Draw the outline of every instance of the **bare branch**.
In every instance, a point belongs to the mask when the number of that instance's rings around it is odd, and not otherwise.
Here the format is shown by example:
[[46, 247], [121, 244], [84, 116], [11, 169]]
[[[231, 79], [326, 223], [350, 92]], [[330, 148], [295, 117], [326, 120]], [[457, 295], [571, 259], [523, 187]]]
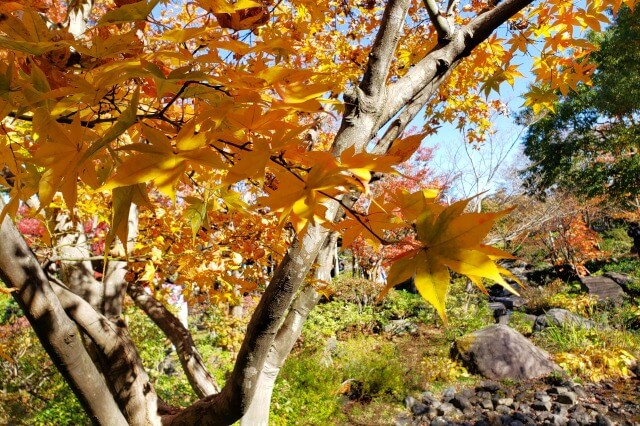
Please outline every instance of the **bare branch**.
[[442, 14], [435, 0], [423, 0], [424, 4], [429, 16], [431, 21], [435, 28], [438, 35], [438, 42], [443, 43], [450, 41], [453, 33], [453, 22]]
[[209, 374], [189, 332], [182, 324], [162, 303], [146, 292], [136, 283], [131, 283], [126, 290], [138, 307], [144, 311], [147, 315], [164, 333], [170, 340], [175, 347], [185, 374], [193, 390], [200, 398], [218, 393], [220, 389], [214, 378]]

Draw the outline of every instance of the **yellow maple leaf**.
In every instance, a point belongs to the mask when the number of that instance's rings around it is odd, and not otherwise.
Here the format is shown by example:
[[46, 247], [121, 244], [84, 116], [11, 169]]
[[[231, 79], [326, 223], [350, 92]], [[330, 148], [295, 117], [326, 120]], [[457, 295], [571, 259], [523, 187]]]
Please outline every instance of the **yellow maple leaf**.
[[483, 278], [491, 280], [515, 293], [514, 289], [505, 281], [502, 275], [513, 277], [507, 270], [496, 264], [496, 260], [513, 257], [507, 253], [489, 246], [483, 245], [482, 241], [493, 225], [499, 218], [509, 213], [511, 209], [493, 213], [463, 213], [471, 199], [465, 199], [446, 207], [428, 203], [423, 205], [425, 209], [416, 221], [415, 226], [420, 247], [408, 252], [392, 265], [386, 285], [378, 298], [382, 298], [390, 288], [412, 277], [418, 290], [424, 299], [434, 306], [439, 315], [446, 324], [445, 300], [450, 281], [449, 270], [466, 276], [482, 290], [487, 292], [482, 283]]

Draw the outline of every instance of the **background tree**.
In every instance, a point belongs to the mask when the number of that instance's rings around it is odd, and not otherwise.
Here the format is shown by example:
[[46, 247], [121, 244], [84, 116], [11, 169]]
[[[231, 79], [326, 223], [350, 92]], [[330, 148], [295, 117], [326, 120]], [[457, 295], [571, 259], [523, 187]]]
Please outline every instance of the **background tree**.
[[[554, 107], [555, 113], [546, 115], [530, 127], [524, 139], [525, 153], [531, 160], [531, 164], [525, 171], [526, 183], [533, 192], [541, 193], [554, 187], [590, 198], [604, 196], [628, 209], [640, 209], [640, 158], [638, 154], [640, 137], [637, 115], [640, 107], [640, 54], [636, 48], [640, 43], [639, 11], [626, 8], [619, 11], [612, 26], [602, 33], [592, 35], [591, 40], [600, 48], [590, 56], [597, 65], [591, 85], [577, 85], [577, 91], [563, 92]], [[532, 116], [532, 110], [528, 110], [520, 118]]]
[[[392, 266], [387, 288], [414, 275], [418, 289], [446, 321], [444, 307], [451, 270], [470, 277], [482, 289], [484, 277], [507, 286], [502, 276], [509, 273], [494, 262], [510, 255], [481, 244], [492, 223], [507, 213], [463, 214], [469, 199], [443, 207], [430, 191], [399, 191], [376, 198], [368, 188], [373, 172], [392, 173], [420, 146], [421, 136], [402, 136], [407, 126], [424, 108], [428, 117], [425, 134], [436, 131], [439, 120], [479, 123], [471, 139], [481, 139], [490, 111], [483, 95], [520, 74], [513, 60], [533, 42], [540, 44], [541, 58], [532, 71], [550, 87], [530, 91], [526, 101], [538, 112], [554, 91], [589, 79], [589, 68], [583, 59], [594, 47], [582, 38], [587, 27], [598, 31], [606, 8], [620, 9], [621, 3], [588, 2], [581, 7], [567, 2], [520, 0], [438, 4], [394, 0], [387, 3], [208, 1], [167, 4], [146, 0], [132, 3], [72, 2], [67, 9], [56, 2], [12, 2], [0, 4], [0, 87], [2, 184], [9, 193], [0, 230], [0, 274], [55, 364], [92, 420], [104, 424], [230, 424], [241, 418], [248, 424], [266, 423], [273, 382], [318, 296], [312, 283], [327, 279], [337, 235], [362, 236], [374, 244], [387, 245], [389, 230], [415, 230], [415, 238]], [[159, 288], [169, 279], [191, 297], [204, 288], [210, 298], [235, 296], [245, 282], [265, 288], [249, 324], [232, 373], [220, 390], [202, 366], [186, 328], [155, 298], [146, 297], [144, 287]], [[127, 293], [173, 341], [199, 400], [186, 408], [169, 407], [157, 398], [121, 313]], [[42, 238], [47, 247], [33, 252], [12, 221], [23, 201], [46, 226]], [[111, 205], [101, 264], [96, 264], [90, 234], [98, 234], [103, 205]], [[258, 271], [246, 281], [232, 271], [272, 259], [274, 268], [266, 286]], [[211, 250], [211, 261], [179, 263], [183, 255], [198, 257]], [[369, 211], [356, 211], [351, 204], [360, 196], [369, 197]], [[243, 244], [232, 236], [246, 231], [247, 237], [265, 241], [261, 245]], [[340, 118], [333, 127], [318, 118], [328, 113]], [[574, 45], [571, 56], [557, 53]], [[272, 219], [278, 232], [268, 231]]]

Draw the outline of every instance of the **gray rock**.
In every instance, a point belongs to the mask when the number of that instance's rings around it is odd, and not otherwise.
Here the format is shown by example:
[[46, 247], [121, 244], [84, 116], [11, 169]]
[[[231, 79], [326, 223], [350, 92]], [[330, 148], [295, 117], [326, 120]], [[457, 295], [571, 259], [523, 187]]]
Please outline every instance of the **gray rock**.
[[603, 274], [606, 277], [611, 279], [623, 288], [624, 291], [628, 292], [630, 285], [635, 282], [634, 278], [630, 277], [629, 275], [613, 272], [607, 272]]
[[492, 301], [503, 304], [507, 309], [511, 310], [520, 308], [525, 305], [525, 300], [521, 297], [512, 295], [505, 297], [494, 297]]
[[612, 420], [611, 420], [606, 416], [602, 414], [597, 414], [595, 420], [595, 425], [598, 426], [613, 426], [614, 424]]
[[425, 414], [429, 413], [428, 412], [429, 407], [421, 402], [415, 401], [415, 402], [410, 408], [411, 411], [414, 415], [419, 416]]
[[581, 285], [586, 292], [597, 297], [599, 300], [604, 301], [608, 300], [616, 304], [621, 303], [624, 297], [625, 293], [621, 286], [612, 279], [605, 276], [599, 277], [588, 276], [586, 277], [580, 277]]
[[400, 413], [396, 418], [394, 424], [394, 426], [410, 426], [412, 423], [412, 418], [410, 417], [405, 413]]
[[453, 398], [455, 395], [456, 390], [455, 387], [448, 387], [443, 390], [442, 395], [443, 398]]
[[512, 411], [511, 410], [508, 406], [504, 405], [497, 405], [495, 409], [496, 412], [502, 414], [508, 414]]
[[468, 369], [478, 372], [486, 377], [496, 380], [504, 379], [519, 380], [527, 380], [547, 375], [552, 372], [562, 370], [555, 363], [551, 361], [547, 352], [535, 346], [527, 339], [519, 333], [506, 325], [492, 325], [460, 338], [456, 342], [455, 347], [460, 358]]
[[577, 402], [578, 398], [576, 394], [573, 392], [567, 391], [560, 394], [556, 397], [556, 402], [560, 403], [561, 404], [573, 405]]
[[574, 384], [571, 388], [572, 391], [580, 398], [585, 398], [588, 396], [582, 385], [578, 384]]
[[473, 408], [469, 407], [470, 408], [466, 408], [463, 410], [463, 414], [466, 419], [470, 419], [474, 418], [477, 414], [475, 410]]
[[457, 408], [461, 410], [464, 410], [468, 408], [471, 408], [472, 406], [471, 402], [465, 396], [461, 395], [455, 395], [450, 402]]
[[[479, 392], [496, 392], [501, 389], [501, 388], [500, 384], [494, 381], [491, 381], [488, 380], [480, 382], [480, 384], [476, 386], [476, 391]], [[490, 398], [492, 396], [488, 396], [482, 395], [482, 397], [486, 397]]]
[[598, 426], [613, 426], [614, 424], [612, 420], [611, 420], [606, 416], [602, 414], [597, 414], [595, 420], [595, 425]]
[[383, 328], [384, 332], [396, 335], [411, 334], [417, 333], [418, 329], [417, 325], [413, 322], [407, 319], [399, 319], [397, 320], [392, 320]]
[[429, 408], [426, 416], [430, 419], [432, 419], [438, 416], [438, 411], [437, 407], [433, 406], [429, 407]]
[[505, 305], [499, 302], [491, 302], [487, 304], [489, 308], [493, 313], [494, 317], [499, 317], [507, 314], [507, 309]]
[[445, 415], [449, 414], [456, 409], [455, 408], [451, 403], [443, 403], [437, 408], [438, 412], [438, 414], [442, 416]]
[[568, 414], [568, 409], [566, 405], [556, 403], [552, 405], [552, 410], [553, 414], [556, 414], [561, 415], [565, 418]]
[[574, 314], [567, 310], [563, 309], [554, 308], [542, 315], [538, 316], [533, 327], [534, 332], [540, 331], [553, 325], [557, 327], [570, 326], [575, 326], [590, 329], [595, 327], [595, 323], [592, 321], [578, 315]]
[[407, 396], [405, 399], [405, 407], [410, 410], [417, 401], [416, 399], [411, 396]]
[[441, 403], [440, 402], [434, 395], [429, 392], [423, 392], [420, 397], [423, 403], [427, 405], [428, 406], [437, 406]]
[[480, 406], [485, 409], [488, 410], [492, 410], [494, 407], [493, 402], [489, 399], [484, 399], [480, 402]]
[[547, 391], [548, 394], [554, 394], [556, 395], [567, 392], [569, 389], [565, 387], [559, 386], [556, 386], [549, 388]]
[[562, 416], [563, 415], [554, 414], [551, 419], [551, 423], [555, 426], [566, 426], [567, 422], [567, 421], [566, 417]]
[[540, 410], [540, 412], [538, 412], [537, 417], [538, 422], [542, 422], [548, 419], [551, 419], [553, 415], [553, 414], [548, 411]]
[[430, 421], [430, 426], [447, 426], [450, 424], [449, 423], [445, 418], [438, 416], [440, 417], [436, 417]]
[[513, 403], [513, 398], [505, 397], [501, 397], [503, 398], [499, 398], [495, 401], [496, 403], [496, 405], [500, 405], [511, 406]]
[[551, 409], [552, 405], [553, 404], [549, 401], [544, 402], [542, 401], [535, 401], [531, 404], [531, 408], [537, 411], [547, 411], [547, 412]]
[[536, 400], [543, 402], [549, 402], [551, 401], [551, 397], [545, 392], [541, 391], [537, 391], [534, 396]]
[[535, 420], [531, 417], [527, 415], [529, 413], [521, 412], [516, 412], [513, 414], [513, 418], [527, 425], [531, 425], [535, 424]]

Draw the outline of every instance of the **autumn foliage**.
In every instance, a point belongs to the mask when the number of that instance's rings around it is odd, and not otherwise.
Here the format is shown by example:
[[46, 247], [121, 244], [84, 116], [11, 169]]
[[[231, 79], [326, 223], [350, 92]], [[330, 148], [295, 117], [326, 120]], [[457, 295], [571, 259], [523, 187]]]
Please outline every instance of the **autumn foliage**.
[[[586, 37], [588, 31], [599, 31], [609, 20], [607, 13], [634, 2], [589, 0], [582, 2], [513, 0], [436, 3], [401, 0], [387, 2], [207, 0], [174, 3], [146, 0], [136, 2], [73, 1], [67, 9], [56, 2], [4, 2], [0, 4], [0, 184], [7, 195], [1, 218], [15, 219], [23, 204], [39, 224], [38, 256], [48, 259], [43, 266], [16, 269], [17, 263], [0, 264], [0, 276], [11, 289], [34, 284], [48, 297], [45, 306], [69, 324], [80, 324], [109, 358], [123, 352], [134, 377], [145, 380], [118, 316], [125, 290], [140, 303], [154, 304], [140, 288], [160, 289], [167, 280], [182, 286], [187, 297], [227, 300], [243, 292], [266, 289], [238, 357], [237, 369], [221, 393], [203, 402], [208, 408], [199, 421], [234, 423], [248, 407], [271, 348], [285, 333], [280, 330], [302, 290], [321, 279], [327, 262], [316, 262], [330, 236], [340, 236], [345, 247], [358, 240], [376, 247], [403, 245], [390, 268], [388, 288], [413, 275], [419, 290], [445, 320], [445, 302], [451, 271], [467, 276], [483, 290], [486, 279], [506, 286], [509, 273], [496, 262], [511, 255], [482, 243], [488, 231], [508, 210], [495, 213], [464, 213], [469, 199], [444, 206], [436, 190], [407, 184], [374, 191], [378, 176], [399, 176], [425, 138], [447, 122], [465, 131], [471, 141], [482, 141], [492, 125], [488, 117], [503, 105], [493, 95], [528, 72], [539, 82], [524, 96], [535, 115], [553, 107], [557, 91], [565, 93], [589, 82], [594, 69], [588, 57], [595, 47]], [[142, 382], [139, 397], [118, 394], [113, 401], [129, 423], [158, 423], [154, 396]], [[28, 262], [38, 261], [13, 236], [13, 224], [4, 220], [0, 248], [8, 259], [20, 252]], [[111, 283], [118, 297], [97, 302], [75, 300]], [[62, 283], [80, 263], [90, 272], [75, 286]], [[102, 321], [111, 321], [121, 340], [105, 338], [111, 330], [90, 328]], [[126, 369], [115, 370], [107, 361], [97, 377], [118, 378]], [[63, 362], [58, 366], [77, 387], [99, 385], [73, 379], [74, 372]], [[420, 132], [404, 132], [411, 121], [423, 113], [426, 118]], [[59, 303], [81, 303], [89, 320]], [[81, 398], [88, 410], [109, 417], [114, 410], [89, 408], [95, 402]], [[521, 56], [532, 55], [531, 69], [523, 70]], [[176, 418], [196, 416], [197, 408], [181, 411]], [[190, 350], [187, 332], [176, 346]], [[70, 257], [65, 249], [82, 246], [84, 250]], [[26, 271], [40, 277], [25, 281], [18, 278]], [[121, 269], [127, 270], [119, 282], [109, 281]], [[110, 346], [115, 340], [126, 346], [118, 352]], [[203, 397], [215, 387], [205, 387], [196, 392]], [[33, 313], [34, 328], [43, 327]]]

